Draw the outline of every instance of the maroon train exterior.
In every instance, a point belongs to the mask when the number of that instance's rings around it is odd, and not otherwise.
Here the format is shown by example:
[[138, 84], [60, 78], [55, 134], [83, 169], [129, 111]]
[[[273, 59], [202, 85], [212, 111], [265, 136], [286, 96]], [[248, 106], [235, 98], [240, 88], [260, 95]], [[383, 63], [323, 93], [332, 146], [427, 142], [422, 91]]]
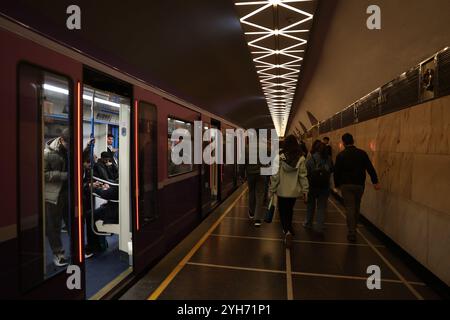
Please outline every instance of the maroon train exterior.
[[[81, 153], [83, 148], [82, 123], [83, 72], [87, 60], [92, 61], [90, 68], [101, 67], [102, 72], [116, 78], [121, 76], [119, 72], [87, 57], [85, 61], [75, 58], [81, 55], [68, 48], [57, 50], [63, 46], [55, 43], [55, 48], [49, 48], [52, 41], [48, 40], [45, 45], [36, 42], [43, 37], [36, 34], [34, 40], [0, 26], [1, 60], [0, 95], [2, 99], [2, 123], [0, 131], [3, 152], [0, 173], [2, 180], [0, 208], [0, 299], [85, 299], [86, 295], [83, 285], [81, 290], [68, 290], [66, 284], [68, 274], [63, 272], [42, 281], [32, 288], [24, 288], [21, 284], [32, 274], [41, 272], [42, 257], [27, 257], [28, 246], [37, 246], [44, 238], [35, 239], [33, 228], [39, 228], [39, 222], [25, 229], [24, 225], [28, 214], [39, 220], [39, 204], [41, 200], [39, 161], [33, 161], [39, 141], [36, 133], [38, 114], [36, 105], [26, 97], [19, 97], [18, 88], [24, 80], [18, 78], [18, 67], [23, 64], [64, 76], [70, 80], [71, 148], [72, 163], [70, 192], [72, 264], [79, 266], [84, 279], [85, 264], [84, 253], [84, 232], [83, 209], [81, 192], [82, 176]], [[214, 173], [208, 165], [196, 165], [193, 171], [187, 174], [169, 178], [167, 161], [168, 147], [167, 141], [168, 123], [167, 119], [171, 117], [191, 122], [202, 120], [207, 127], [215, 126], [223, 131], [234, 126], [215, 116], [186, 104], [157, 89], [149, 90], [147, 85], [136, 80], [129, 84], [132, 88], [130, 162], [132, 217], [133, 261], [133, 276], [137, 276], [153, 265], [199, 224], [206, 215], [214, 208], [210, 194], [205, 185]], [[216, 205], [225, 199], [238, 187], [237, 168], [233, 165], [218, 166], [219, 193]], [[157, 189], [151, 200], [159, 218], [145, 222], [146, 195], [140, 191], [143, 183], [144, 178]], [[146, 133], [139, 128], [147, 121], [156, 121], [155, 144], [145, 147]], [[19, 112], [19, 98], [24, 100], [23, 110]], [[124, 73], [121, 81], [133, 78]], [[29, 29], [26, 34], [34, 36]], [[34, 252], [39, 249], [29, 248]]]

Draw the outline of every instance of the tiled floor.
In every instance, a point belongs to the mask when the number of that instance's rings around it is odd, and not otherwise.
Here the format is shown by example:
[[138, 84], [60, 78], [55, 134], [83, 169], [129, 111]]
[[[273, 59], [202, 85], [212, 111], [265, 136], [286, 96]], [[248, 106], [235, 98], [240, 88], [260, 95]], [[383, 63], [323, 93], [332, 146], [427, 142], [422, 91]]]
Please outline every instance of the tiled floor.
[[[425, 285], [394, 253], [389, 250], [371, 233], [364, 226], [360, 226], [357, 242], [352, 244], [346, 240], [347, 230], [343, 209], [330, 199], [325, 236], [320, 238], [312, 231], [305, 230], [301, 224], [305, 215], [305, 205], [301, 200], [296, 203], [294, 218], [296, 235], [291, 249], [285, 249], [283, 242], [283, 236], [278, 215], [274, 217], [273, 224], [263, 224], [261, 228], [255, 228], [247, 216], [247, 192], [224, 217], [208, 237], [159, 295], [158, 299], [200, 299], [205, 300], [228, 299], [264, 300], [307, 299], [381, 299], [386, 300], [409, 299], [439, 299], [438, 295]], [[381, 290], [371, 290], [367, 289], [367, 268], [372, 265], [380, 266], [381, 272]]]

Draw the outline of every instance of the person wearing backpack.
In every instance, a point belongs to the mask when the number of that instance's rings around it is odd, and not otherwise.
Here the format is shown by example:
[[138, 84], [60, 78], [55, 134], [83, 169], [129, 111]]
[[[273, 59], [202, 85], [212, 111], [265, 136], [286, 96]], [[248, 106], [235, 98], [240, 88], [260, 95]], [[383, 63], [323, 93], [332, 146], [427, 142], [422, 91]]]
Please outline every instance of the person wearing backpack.
[[284, 139], [283, 150], [279, 157], [279, 164], [277, 173], [272, 176], [270, 190], [271, 194], [276, 194], [278, 198], [278, 208], [281, 222], [285, 236], [285, 244], [289, 249], [294, 233], [292, 226], [293, 209], [297, 198], [303, 195], [306, 200], [309, 187], [307, 177], [307, 172], [305, 164], [305, 158], [299, 144], [295, 136], [291, 135]]
[[330, 192], [330, 179], [333, 169], [332, 162], [325, 144], [318, 140], [313, 143], [313, 146], [311, 152], [311, 157], [306, 161], [306, 166], [308, 174], [309, 188], [307, 203], [307, 211], [306, 220], [303, 224], [303, 226], [308, 229], [313, 229], [313, 223], [314, 215], [317, 210], [316, 221], [316, 226], [315, 231], [322, 235], [324, 231], [324, 225], [326, 214], [328, 199]]

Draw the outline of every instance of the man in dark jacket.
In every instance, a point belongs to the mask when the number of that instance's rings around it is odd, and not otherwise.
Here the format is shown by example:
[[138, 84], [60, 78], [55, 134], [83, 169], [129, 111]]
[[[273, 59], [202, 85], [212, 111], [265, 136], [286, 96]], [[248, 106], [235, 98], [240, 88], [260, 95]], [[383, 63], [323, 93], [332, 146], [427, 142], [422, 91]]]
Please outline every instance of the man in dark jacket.
[[366, 176], [366, 171], [370, 176], [375, 189], [379, 191], [380, 187], [376, 172], [366, 152], [354, 146], [354, 140], [351, 134], [347, 133], [342, 136], [342, 141], [346, 149], [337, 155], [335, 167], [334, 178], [336, 188], [340, 188], [346, 209], [348, 230], [348, 240], [352, 242], [356, 242], [356, 230], [361, 201], [364, 191]]
[[94, 165], [94, 176], [103, 180], [112, 182], [116, 182], [118, 179], [118, 172], [113, 162], [114, 160], [108, 152], [103, 152], [102, 151], [100, 160]]
[[46, 234], [52, 251], [54, 256], [53, 259], [55, 265], [59, 267], [68, 265], [68, 261], [64, 254], [64, 250], [61, 238], [61, 226], [63, 217], [69, 213], [68, 202], [68, 182], [69, 184], [68, 161], [69, 157], [68, 155], [70, 134], [68, 129], [65, 129], [60, 137], [51, 140], [46, 143], [44, 151], [44, 170], [45, 182], [44, 186], [45, 202], [46, 228]]

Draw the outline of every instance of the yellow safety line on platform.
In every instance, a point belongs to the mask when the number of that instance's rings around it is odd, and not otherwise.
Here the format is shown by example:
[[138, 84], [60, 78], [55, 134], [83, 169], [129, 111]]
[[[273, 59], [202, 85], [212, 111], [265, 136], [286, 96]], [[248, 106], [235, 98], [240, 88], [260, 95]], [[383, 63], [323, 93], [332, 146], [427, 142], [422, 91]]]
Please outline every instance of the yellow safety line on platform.
[[173, 280], [176, 276], [183, 268], [197, 251], [203, 244], [217, 227], [222, 221], [229, 212], [233, 209], [236, 204], [248, 190], [248, 187], [246, 187], [233, 203], [232, 203], [222, 215], [214, 224], [196, 244], [190, 251], [179, 263], [174, 269], [159, 286], [148, 298], [147, 300], [156, 300], [169, 285]]

